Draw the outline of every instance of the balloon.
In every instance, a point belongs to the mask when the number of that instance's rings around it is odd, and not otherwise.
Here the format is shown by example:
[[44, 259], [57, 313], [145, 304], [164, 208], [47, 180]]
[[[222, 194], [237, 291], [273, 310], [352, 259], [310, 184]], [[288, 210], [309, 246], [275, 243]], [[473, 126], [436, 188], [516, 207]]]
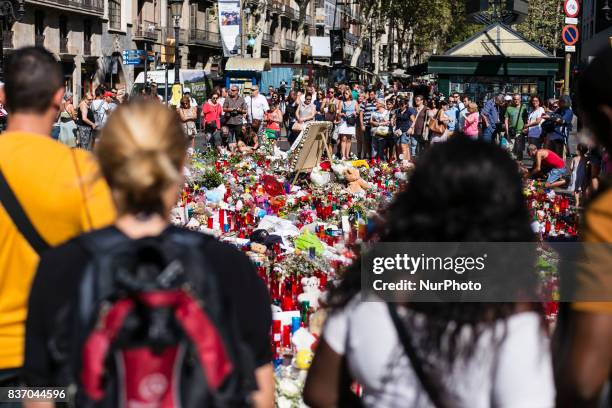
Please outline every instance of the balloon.
[[273, 197], [285, 194], [285, 190], [283, 185], [274, 177], [270, 175], [265, 175], [262, 179], [263, 186], [266, 193]]

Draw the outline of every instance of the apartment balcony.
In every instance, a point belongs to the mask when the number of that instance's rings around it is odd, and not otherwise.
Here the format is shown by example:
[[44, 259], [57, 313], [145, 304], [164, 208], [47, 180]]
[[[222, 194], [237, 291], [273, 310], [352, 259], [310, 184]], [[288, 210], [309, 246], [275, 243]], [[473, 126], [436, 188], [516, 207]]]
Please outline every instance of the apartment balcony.
[[283, 5], [281, 1], [277, 0], [271, 0], [271, 2], [269, 6], [269, 8], [272, 13], [277, 15], [282, 13], [283, 11]]
[[91, 40], [84, 40], [83, 47], [83, 55], [88, 56], [92, 55], [91, 54]]
[[292, 40], [288, 39], [285, 39], [283, 42], [283, 48], [286, 50], [291, 51], [295, 51], [296, 47], [296, 42]]
[[273, 47], [274, 45], [274, 40], [272, 35], [268, 33], [264, 33], [262, 39], [262, 45], [269, 47]]
[[45, 37], [44, 35], [35, 35], [35, 46], [40, 47], [44, 47]]
[[59, 46], [60, 54], [68, 54], [68, 38], [66, 37], [62, 38], [60, 38], [60, 42]]
[[144, 20], [142, 21], [135, 21], [134, 24], [135, 29], [132, 36], [134, 41], [150, 41], [154, 42], [158, 41], [159, 37], [159, 32], [157, 23]]
[[197, 29], [191, 29], [189, 33], [189, 45], [198, 45], [211, 46], [217, 48], [221, 48], [221, 41], [219, 33], [205, 30]]
[[299, 11], [291, 7], [290, 5], [286, 4], [284, 6], [284, 13], [289, 19], [294, 20], [298, 20], [299, 18]]
[[[178, 41], [179, 45], [184, 45], [189, 43], [190, 37], [190, 32], [185, 29], [179, 29], [179, 39]], [[175, 32], [174, 28], [168, 28], [164, 27], [161, 31], [162, 42], [164, 42], [168, 39], [175, 39]]]
[[13, 31], [9, 30], [4, 30], [3, 33], [3, 48], [6, 49], [10, 49], [14, 48], [13, 41]]
[[27, 0], [27, 3], [47, 5], [63, 10], [68, 10], [85, 14], [95, 14], [101, 17], [104, 13], [104, 0]]

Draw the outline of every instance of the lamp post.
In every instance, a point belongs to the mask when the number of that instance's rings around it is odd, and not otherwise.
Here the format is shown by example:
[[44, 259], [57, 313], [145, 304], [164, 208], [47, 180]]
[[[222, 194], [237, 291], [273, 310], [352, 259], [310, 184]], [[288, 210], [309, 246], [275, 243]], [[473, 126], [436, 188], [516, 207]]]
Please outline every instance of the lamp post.
[[609, 0], [604, 0], [604, 3], [601, 9], [603, 16], [606, 21], [612, 21], [612, 8], [610, 7]]
[[0, 3], [0, 80], [4, 80], [4, 54], [3, 50], [4, 46], [4, 37], [3, 33], [5, 27], [9, 27], [16, 21], [20, 21], [25, 12], [24, 7], [24, 0], [2, 0]]
[[171, 9], [171, 13], [174, 22], [175, 44], [174, 79], [174, 84], [180, 84], [180, 78], [179, 49], [180, 21], [182, 14], [183, 0], [168, 0]]

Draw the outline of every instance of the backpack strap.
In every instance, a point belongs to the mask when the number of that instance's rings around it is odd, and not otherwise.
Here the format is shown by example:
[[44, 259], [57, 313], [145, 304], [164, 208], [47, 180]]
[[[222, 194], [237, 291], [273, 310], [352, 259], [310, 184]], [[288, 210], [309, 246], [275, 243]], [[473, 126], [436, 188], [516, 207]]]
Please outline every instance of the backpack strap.
[[31, 222], [10, 186], [1, 169], [0, 170], [0, 202], [18, 230], [35, 252], [39, 255], [46, 250], [50, 248], [50, 246], [37, 230]]
[[437, 408], [446, 408], [447, 406], [444, 402], [441, 393], [424, 370], [422, 361], [419, 357], [412, 343], [410, 335], [404, 326], [397, 312], [396, 304], [391, 303], [387, 304], [390, 316], [396, 330], [400, 342], [407, 356], [416, 375], [433, 405]]

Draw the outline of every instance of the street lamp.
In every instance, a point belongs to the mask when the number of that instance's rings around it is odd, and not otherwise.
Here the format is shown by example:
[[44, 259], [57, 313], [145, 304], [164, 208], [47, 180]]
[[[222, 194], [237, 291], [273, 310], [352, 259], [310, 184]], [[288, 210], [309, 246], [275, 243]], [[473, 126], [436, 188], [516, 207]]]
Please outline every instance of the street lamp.
[[612, 9], [609, 4], [609, 0], [605, 0], [601, 10], [603, 12], [603, 16], [606, 21], [612, 21]]
[[5, 27], [9, 27], [16, 21], [20, 21], [25, 13], [24, 6], [24, 0], [1, 0], [0, 3], [0, 80], [4, 80], [4, 55], [3, 51], [4, 45], [4, 38], [3, 31]]
[[174, 84], [180, 84], [180, 80], [179, 77], [180, 73], [179, 54], [179, 41], [180, 21], [182, 14], [183, 0], [167, 0], [170, 7], [174, 23], [175, 41], [175, 51]]

